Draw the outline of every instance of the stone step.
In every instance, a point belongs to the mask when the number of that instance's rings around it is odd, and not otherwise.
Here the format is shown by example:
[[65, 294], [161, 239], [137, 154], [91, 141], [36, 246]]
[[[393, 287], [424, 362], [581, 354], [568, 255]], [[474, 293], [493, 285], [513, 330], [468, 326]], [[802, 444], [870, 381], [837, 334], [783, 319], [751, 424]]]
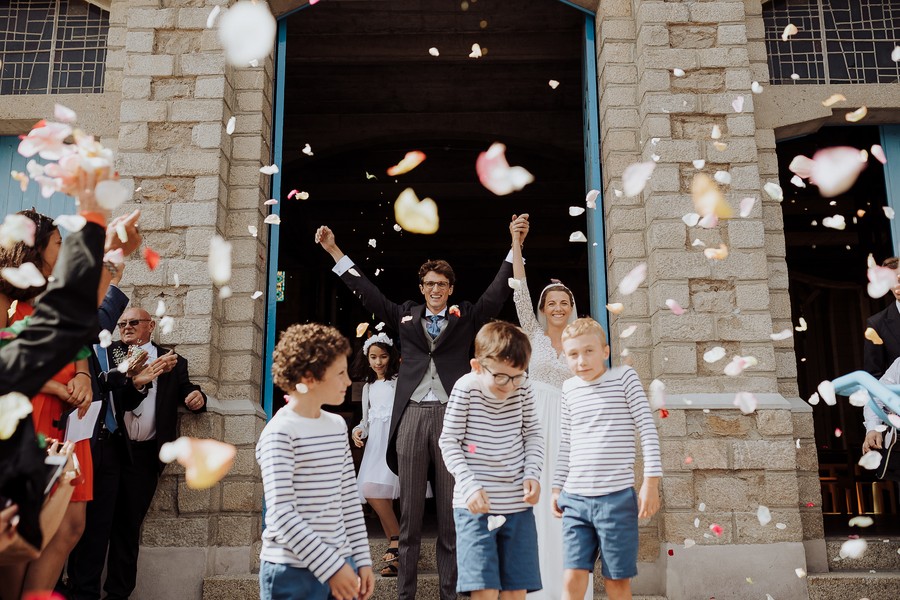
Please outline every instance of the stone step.
[[807, 578], [807, 583], [809, 594], [809, 600], [854, 600], [863, 597], [873, 600], [895, 600], [900, 597], [900, 573], [834, 572], [826, 574], [810, 574]]
[[882, 571], [900, 571], [900, 538], [864, 536], [868, 544], [865, 554], [856, 559], [841, 559], [839, 554], [841, 546], [848, 538], [826, 538], [827, 555], [829, 560], [829, 571], [867, 571], [871, 570]]

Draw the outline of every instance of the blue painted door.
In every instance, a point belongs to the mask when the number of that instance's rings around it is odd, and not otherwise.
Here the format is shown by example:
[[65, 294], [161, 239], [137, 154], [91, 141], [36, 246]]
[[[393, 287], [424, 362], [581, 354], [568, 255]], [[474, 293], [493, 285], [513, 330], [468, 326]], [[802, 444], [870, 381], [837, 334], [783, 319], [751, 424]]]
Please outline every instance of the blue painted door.
[[[900, 215], [900, 125], [886, 125], [880, 127], [882, 145], [887, 159], [887, 163], [884, 168], [888, 206], [894, 209], [896, 213]], [[900, 217], [896, 217], [891, 221], [892, 237], [895, 251], [893, 255], [897, 255], [900, 247]]]
[[[70, 214], [75, 212], [74, 198], [58, 193], [48, 198], [43, 198], [38, 185], [31, 181], [26, 191], [22, 193], [19, 183], [10, 176], [11, 171], [26, 172], [26, 165], [29, 160], [19, 154], [17, 150], [19, 139], [15, 136], [0, 136], [0, 217], [26, 209], [34, 208], [41, 213], [54, 218], [62, 214]], [[35, 156], [36, 161], [43, 164], [47, 162]]]

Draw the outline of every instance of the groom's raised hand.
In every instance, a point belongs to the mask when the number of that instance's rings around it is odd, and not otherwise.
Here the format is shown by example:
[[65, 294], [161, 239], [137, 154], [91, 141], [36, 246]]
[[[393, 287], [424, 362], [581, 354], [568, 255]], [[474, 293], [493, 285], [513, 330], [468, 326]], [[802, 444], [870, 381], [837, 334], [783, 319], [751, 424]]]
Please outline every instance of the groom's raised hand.
[[315, 236], [315, 242], [321, 245], [323, 249], [327, 252], [334, 258], [335, 262], [339, 261], [344, 255], [343, 253], [336, 244], [334, 234], [328, 226], [320, 226], [317, 230]]
[[516, 241], [519, 245], [523, 245], [530, 226], [528, 219], [529, 215], [527, 213], [519, 215], [513, 215], [509, 226], [514, 244]]

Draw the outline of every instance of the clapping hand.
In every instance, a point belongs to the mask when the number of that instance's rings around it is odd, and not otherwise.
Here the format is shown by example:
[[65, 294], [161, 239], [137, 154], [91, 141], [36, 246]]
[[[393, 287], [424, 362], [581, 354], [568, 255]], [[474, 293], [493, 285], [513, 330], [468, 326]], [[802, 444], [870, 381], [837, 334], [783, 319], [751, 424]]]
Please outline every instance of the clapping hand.
[[[172, 349], [169, 352], [155, 360], [145, 367], [136, 370], [137, 374], [132, 377], [135, 386], [140, 388], [151, 382], [161, 375], [172, 370], [177, 362], [177, 356]], [[146, 356], [142, 356], [141, 364], [146, 362]], [[131, 373], [131, 368], [128, 372]]]

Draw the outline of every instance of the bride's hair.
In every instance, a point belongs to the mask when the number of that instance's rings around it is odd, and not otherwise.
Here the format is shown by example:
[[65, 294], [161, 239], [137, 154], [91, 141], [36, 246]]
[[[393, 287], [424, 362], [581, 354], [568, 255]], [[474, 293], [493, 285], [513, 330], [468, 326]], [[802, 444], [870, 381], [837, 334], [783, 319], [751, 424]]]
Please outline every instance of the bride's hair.
[[543, 310], [547, 295], [551, 292], [563, 292], [567, 294], [571, 304], [574, 308], [575, 301], [574, 300], [574, 296], [571, 290], [563, 284], [557, 280], [551, 280], [552, 284], [546, 287], [539, 298], [538, 311], [543, 311]]

